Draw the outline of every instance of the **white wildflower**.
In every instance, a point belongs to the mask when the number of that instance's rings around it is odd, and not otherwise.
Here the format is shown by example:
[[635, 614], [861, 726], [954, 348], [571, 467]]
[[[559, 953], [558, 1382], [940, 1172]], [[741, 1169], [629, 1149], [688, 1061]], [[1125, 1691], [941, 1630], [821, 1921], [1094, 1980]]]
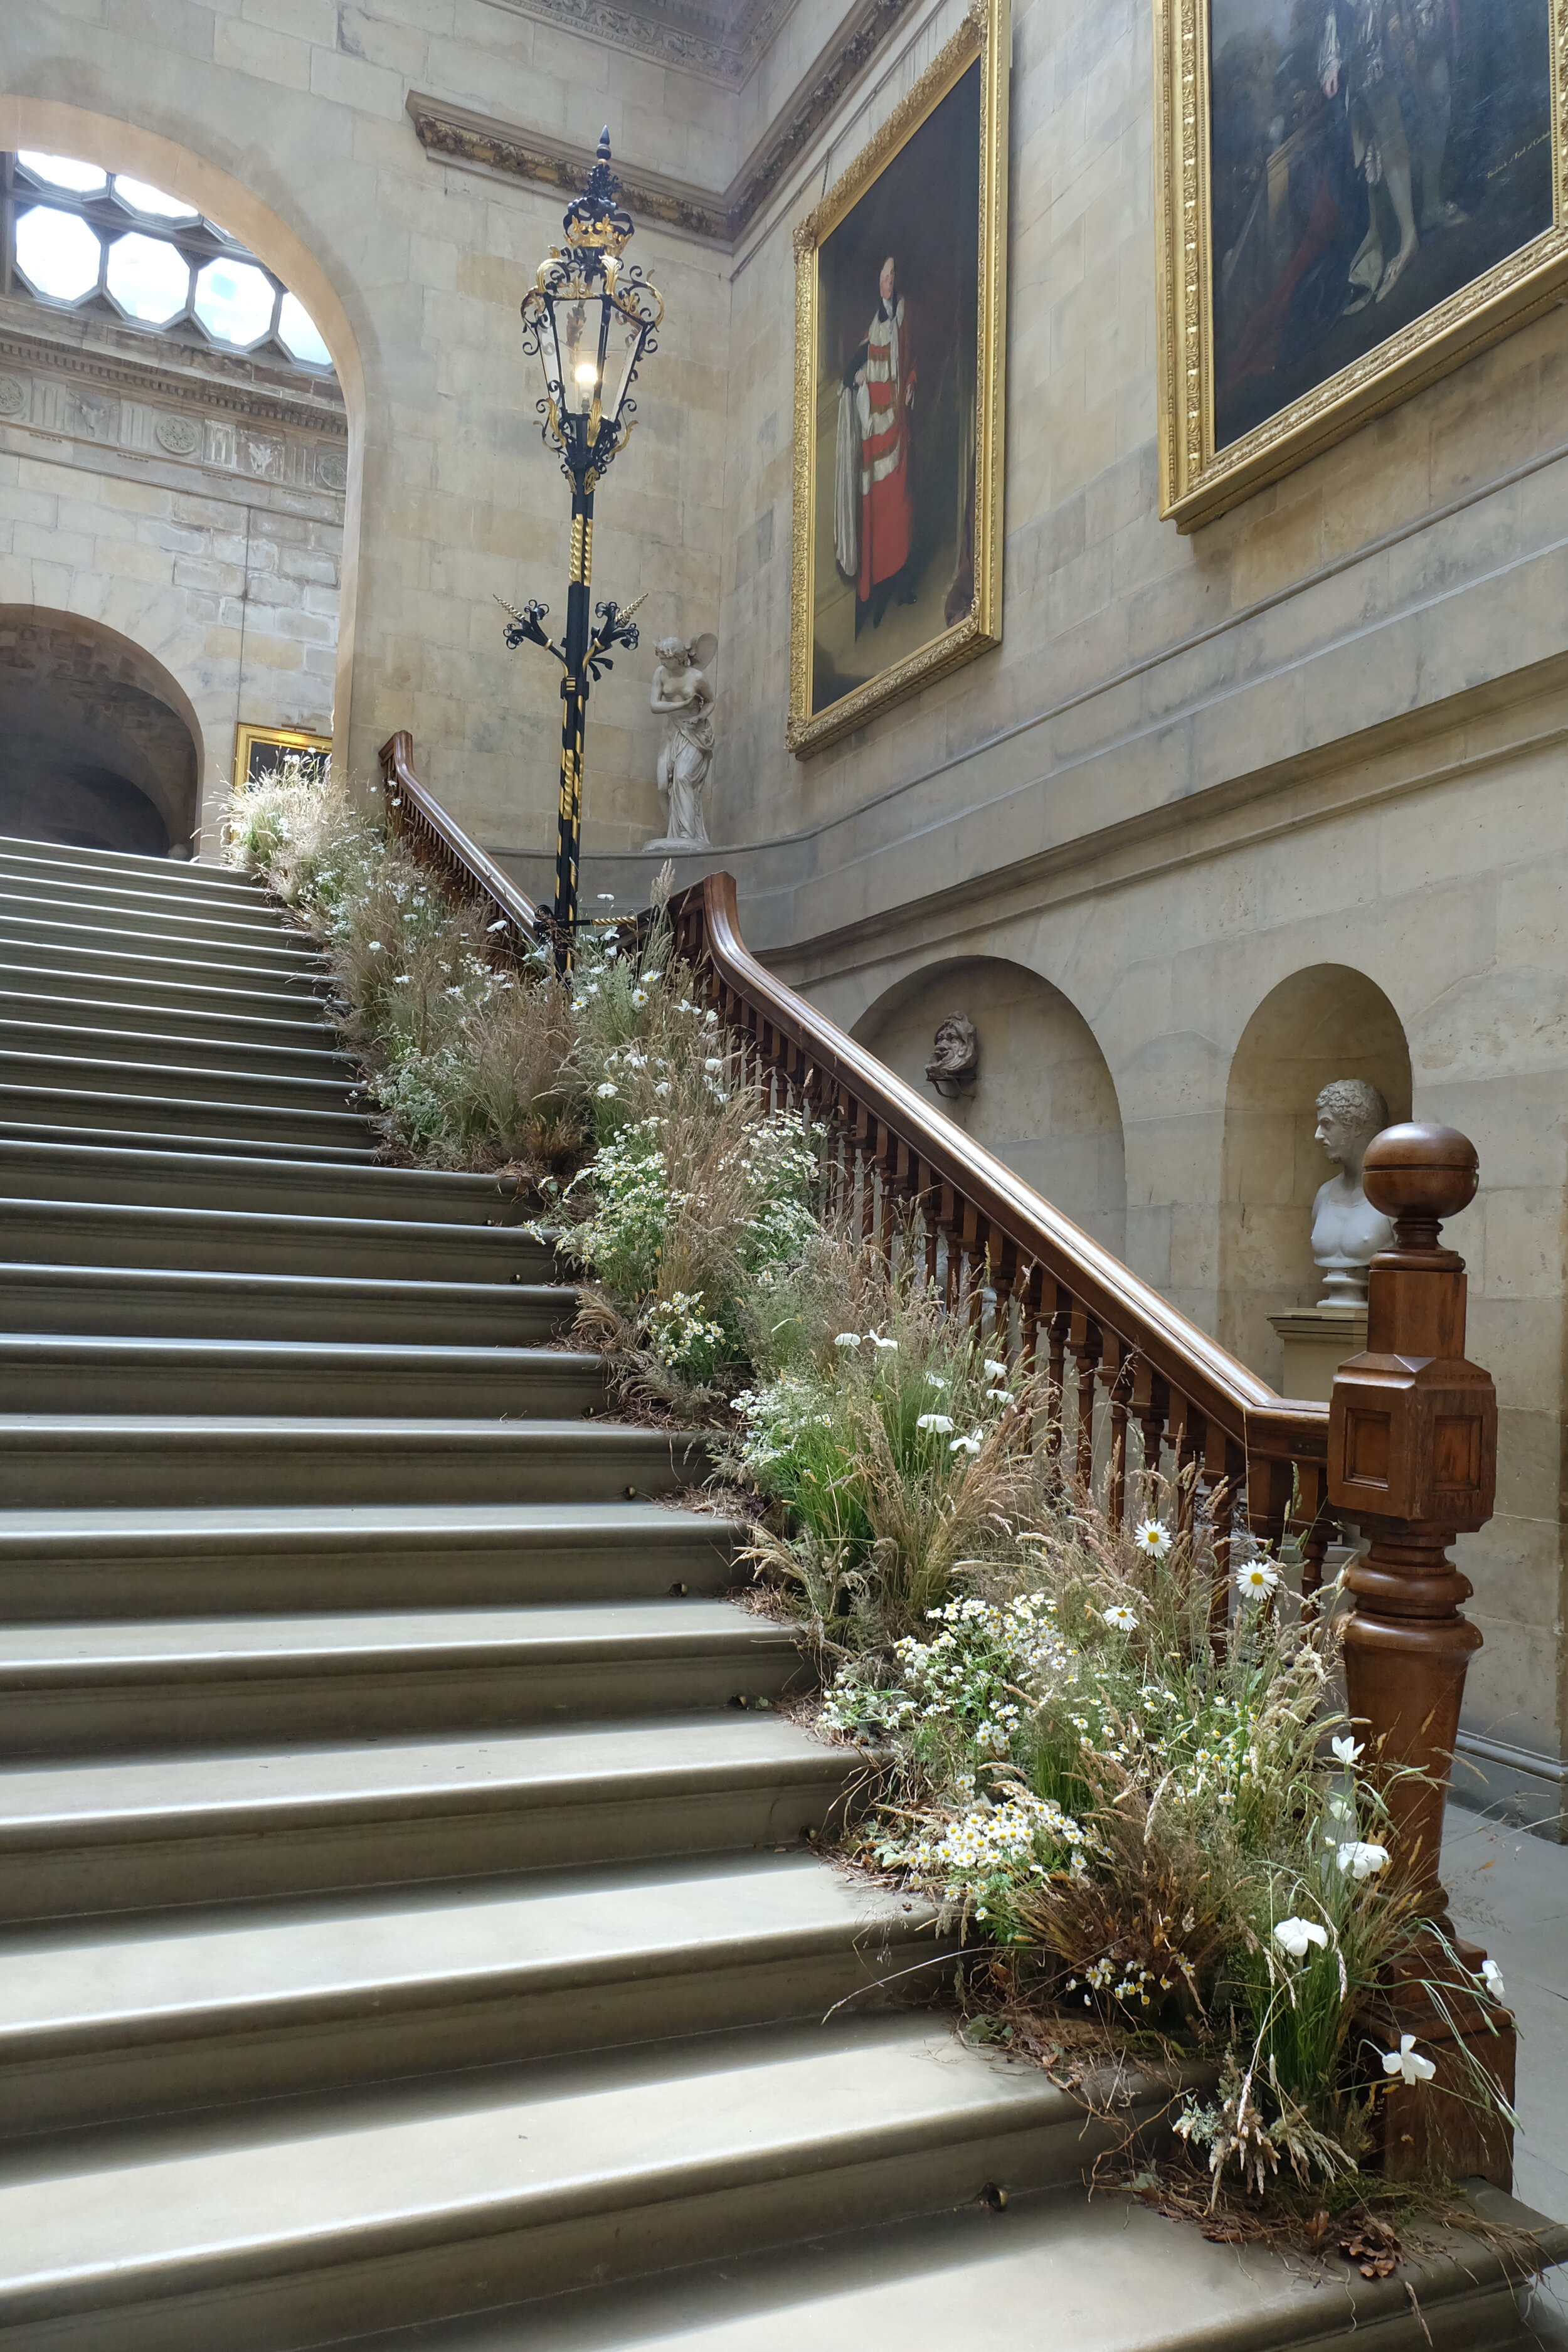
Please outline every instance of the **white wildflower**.
[[383, 943], [378, 940], [373, 940], [368, 943], [368, 952], [383, 952]]
[[950, 1416], [935, 1413], [926, 1413], [919, 1417], [916, 1425], [919, 1430], [939, 1434], [950, 1434], [955, 1425]]
[[1238, 1591], [1246, 1598], [1263, 1598], [1273, 1592], [1280, 1583], [1279, 1570], [1267, 1559], [1259, 1559], [1246, 1563], [1237, 1573], [1235, 1580]]
[[834, 1345], [838, 1349], [846, 1350], [858, 1349], [860, 1344], [860, 1334], [851, 1331], [844, 1331], [835, 1335]]
[[899, 1345], [896, 1339], [886, 1338], [874, 1331], [867, 1335], [874, 1348], [880, 1352], [890, 1351], [897, 1351]]
[[1381, 1844], [1358, 1841], [1351, 1841], [1337, 1845], [1336, 1861], [1339, 1870], [1360, 1882], [1381, 1872], [1389, 1863], [1388, 1850]]
[[1102, 1612], [1104, 1622], [1118, 1631], [1129, 1633], [1136, 1629], [1139, 1621], [1133, 1611], [1125, 1605], [1118, 1604]]
[[1155, 1561], [1163, 1560], [1170, 1552], [1172, 1540], [1169, 1531], [1162, 1521], [1151, 1517], [1141, 1523], [1134, 1531], [1133, 1539], [1135, 1545]]
[[1435, 2063], [1420, 2054], [1415, 2049], [1415, 2035], [1406, 2032], [1402, 2034], [1399, 2050], [1383, 2053], [1383, 2064], [1385, 2074], [1402, 2076], [1406, 2084], [1413, 2085], [1420, 2082], [1431, 2082], [1436, 2072]]
[[1500, 1967], [1494, 1959], [1489, 1958], [1483, 1960], [1479, 1972], [1480, 1979], [1487, 1991], [1493, 1999], [1501, 2000], [1505, 1990], [1504, 1980]]
[[989, 1389], [985, 1391], [988, 1400], [1008, 1404], [1015, 1401], [1014, 1392], [1004, 1387], [997, 1386]]
[[611, 904], [615, 903], [615, 894], [610, 892], [603, 892], [596, 894], [599, 903]]
[[1009, 1369], [1005, 1363], [997, 1360], [988, 1358], [984, 1360], [983, 1370], [994, 1381], [1005, 1383]]
[[642, 980], [645, 986], [650, 986], [661, 980], [663, 976], [662, 970], [644, 971]]
[[983, 1440], [981, 1433], [973, 1432], [967, 1435], [955, 1438], [950, 1443], [950, 1453], [956, 1454], [962, 1452], [972, 1456], [977, 1455], [982, 1447]]
[[634, 1006], [639, 1008], [648, 1002], [647, 990], [638, 987], [632, 992], [631, 1002]]
[[1293, 1916], [1278, 1923], [1273, 1931], [1274, 1941], [1291, 1958], [1300, 1959], [1306, 1957], [1310, 1947], [1326, 1948], [1328, 1940], [1327, 1930], [1320, 1924]]
[[595, 1089], [596, 1096], [602, 1099], [615, 1097], [619, 1091], [614, 1081], [606, 1079], [599, 1084]]
[[393, 984], [406, 987], [412, 984], [410, 976], [405, 974], [395, 975]]
[[718, 1073], [723, 1066], [722, 1060], [718, 1057], [712, 1057], [705, 1060], [703, 1066], [705, 1071], [709, 1073]]
[[1334, 1737], [1331, 1743], [1331, 1752], [1339, 1762], [1348, 1769], [1356, 1763], [1363, 1752], [1364, 1743], [1358, 1743], [1348, 1734]]

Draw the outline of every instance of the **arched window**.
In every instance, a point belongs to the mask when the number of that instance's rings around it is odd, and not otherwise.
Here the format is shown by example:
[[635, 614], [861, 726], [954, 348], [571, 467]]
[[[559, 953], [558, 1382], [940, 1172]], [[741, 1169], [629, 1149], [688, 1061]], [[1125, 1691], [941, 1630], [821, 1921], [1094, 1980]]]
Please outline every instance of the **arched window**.
[[52, 309], [88, 312], [124, 326], [211, 351], [268, 359], [321, 380], [334, 377], [329, 349], [301, 302], [252, 252], [182, 200], [143, 182], [68, 157], [25, 150], [0, 159], [3, 174], [5, 292], [29, 297]]

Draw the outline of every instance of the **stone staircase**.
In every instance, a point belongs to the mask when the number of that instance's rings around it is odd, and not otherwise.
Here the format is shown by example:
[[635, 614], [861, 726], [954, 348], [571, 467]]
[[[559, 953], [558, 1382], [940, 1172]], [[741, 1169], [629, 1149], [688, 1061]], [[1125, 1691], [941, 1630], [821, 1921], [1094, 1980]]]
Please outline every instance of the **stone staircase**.
[[[732, 1530], [658, 1501], [693, 1474], [682, 1443], [609, 1416], [595, 1360], [549, 1345], [571, 1302], [490, 1181], [384, 1168], [321, 1001], [323, 967], [255, 883], [220, 869], [4, 842], [0, 853], [0, 2348], [16, 2352], [267, 2352], [335, 2342], [487, 2352], [921, 2345], [1255, 2346], [1337, 2341], [1349, 2290], [1306, 2298], [1283, 2273], [1077, 2186], [1103, 2134], [1040, 2071], [967, 2050], [937, 2017], [879, 2000], [884, 1980], [928, 1980], [935, 1947], [916, 1906], [839, 1876], [807, 1842], [846, 1802], [856, 1761], [750, 1702], [787, 1693], [798, 1668], [786, 1635], [724, 1600]], [[1513, 2341], [1513, 2298], [1481, 2258], [1421, 2286], [1428, 2340], [1469, 2347]], [[1379, 2347], [1419, 2341], [1401, 2281], [1357, 2288], [1356, 2315]]]

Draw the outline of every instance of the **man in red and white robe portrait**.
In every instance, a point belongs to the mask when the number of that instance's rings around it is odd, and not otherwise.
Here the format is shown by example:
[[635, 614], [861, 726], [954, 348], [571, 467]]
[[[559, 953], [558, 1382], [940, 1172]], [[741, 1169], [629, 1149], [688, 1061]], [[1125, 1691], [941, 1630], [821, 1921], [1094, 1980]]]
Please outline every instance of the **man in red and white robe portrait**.
[[897, 286], [895, 260], [889, 256], [879, 272], [878, 309], [865, 340], [852, 357], [843, 378], [839, 416], [836, 550], [840, 570], [857, 583], [856, 635], [869, 613], [873, 625], [879, 625], [889, 601], [914, 602], [914, 582], [909, 572], [913, 521], [910, 472], [910, 431], [916, 375], [907, 305]]

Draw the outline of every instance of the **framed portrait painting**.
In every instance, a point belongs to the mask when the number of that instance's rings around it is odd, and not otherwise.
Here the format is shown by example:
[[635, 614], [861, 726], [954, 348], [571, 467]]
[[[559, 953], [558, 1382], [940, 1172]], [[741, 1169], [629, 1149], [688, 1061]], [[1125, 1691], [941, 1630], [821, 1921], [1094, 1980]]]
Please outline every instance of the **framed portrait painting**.
[[331, 751], [331, 737], [300, 730], [241, 723], [237, 727], [234, 768], [236, 784], [248, 788], [277, 770], [286, 755], [297, 755], [305, 772], [318, 781], [325, 772]]
[[1006, 0], [976, 0], [959, 29], [797, 232], [792, 652], [788, 748], [804, 756], [865, 722], [872, 714], [999, 641], [1005, 297], [1007, 35]]
[[1206, 521], [1548, 307], [1568, 276], [1559, 46], [1566, 37], [1547, 0], [1155, 0], [1157, 190], [1160, 209], [1162, 512], [1185, 530]]

